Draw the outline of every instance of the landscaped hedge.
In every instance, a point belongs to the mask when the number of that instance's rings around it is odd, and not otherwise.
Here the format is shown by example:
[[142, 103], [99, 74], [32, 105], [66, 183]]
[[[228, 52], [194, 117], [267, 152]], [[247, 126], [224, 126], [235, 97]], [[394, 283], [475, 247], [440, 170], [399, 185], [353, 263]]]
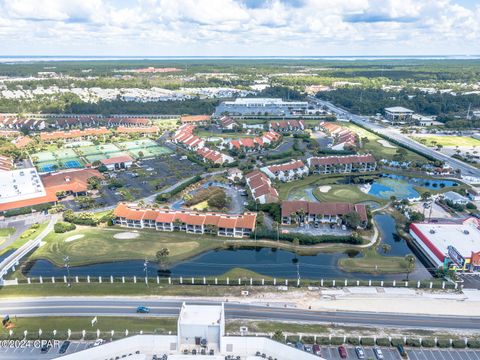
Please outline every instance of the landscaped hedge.
[[351, 345], [356, 345], [354, 346], [360, 345], [360, 341], [358, 337], [348, 337], [347, 339], [347, 343]]
[[302, 338], [302, 342], [306, 343], [307, 344], [312, 344], [316, 341], [314, 341], [314, 337], [312, 336], [303, 336]]
[[72, 223], [66, 222], [56, 222], [54, 226], [54, 232], [57, 233], [63, 233], [74, 230], [76, 229], [76, 225]]
[[[282, 240], [292, 242], [296, 239], [298, 239], [300, 245], [311, 245], [321, 243], [344, 243], [353, 244], [357, 245], [362, 243], [361, 238], [356, 237], [352, 235], [348, 236], [336, 236], [328, 235], [314, 236], [306, 234], [298, 233], [281, 233], [277, 235], [277, 231], [262, 229], [256, 232], [256, 239], [272, 239], [276, 240], [278, 235], [279, 240]], [[255, 234], [251, 233], [251, 238], [255, 238]]]
[[435, 341], [432, 339], [422, 339], [422, 347], [434, 347], [435, 345]]
[[344, 342], [344, 338], [342, 337], [332, 337], [330, 343], [332, 345], [342, 345]]
[[404, 344], [404, 340], [399, 338], [393, 338], [391, 341], [391, 345], [395, 347], [401, 345], [403, 346]]
[[39, 212], [51, 209], [53, 205], [51, 204], [39, 204], [41, 205], [37, 205], [30, 207], [24, 207], [22, 208], [5, 211], [4, 214], [5, 217], [9, 217], [28, 214], [32, 213], [33, 210]]
[[470, 348], [480, 348], [480, 340], [468, 340], [467, 346]]
[[386, 347], [391, 345], [390, 342], [391, 341], [387, 338], [377, 338], [376, 340], [376, 344], [379, 346]]
[[408, 338], [406, 341], [406, 345], [412, 347], [419, 347], [421, 346], [421, 342], [420, 339], [412, 339]]
[[373, 338], [362, 338], [361, 340], [361, 344], [364, 346], [374, 346], [375, 344], [375, 342]]
[[287, 335], [286, 341], [291, 343], [295, 343], [299, 341], [299, 336], [297, 335], [289, 335], [288, 337]]
[[437, 342], [437, 346], [441, 348], [449, 348], [450, 346], [450, 340], [448, 339], [438, 339]]
[[171, 197], [179, 193], [185, 189], [189, 186], [201, 180], [201, 176], [197, 175], [195, 176], [189, 180], [179, 185], [173, 189], [169, 192], [164, 193], [156, 195], [156, 201], [159, 202], [163, 202], [170, 198]]
[[330, 339], [327, 337], [317, 337], [316, 340], [316, 344], [321, 345], [330, 345]]
[[456, 339], [452, 341], [452, 347], [454, 348], [458, 348], [462, 349], [466, 347], [465, 340], [463, 339]]

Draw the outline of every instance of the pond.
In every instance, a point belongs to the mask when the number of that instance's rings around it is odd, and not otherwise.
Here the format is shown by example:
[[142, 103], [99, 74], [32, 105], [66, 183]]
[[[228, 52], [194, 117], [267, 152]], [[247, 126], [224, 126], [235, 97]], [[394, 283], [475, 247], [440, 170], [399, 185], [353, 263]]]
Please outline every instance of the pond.
[[[404, 280], [405, 274], [374, 275], [363, 273], [346, 273], [337, 266], [339, 258], [360, 256], [357, 251], [337, 253], [320, 253], [314, 256], [298, 256], [288, 251], [265, 248], [243, 248], [241, 249], [225, 249], [207, 252], [188, 260], [173, 265], [166, 271], [159, 271], [157, 263], [149, 263], [149, 276], [170, 276], [177, 277], [181, 276], [188, 277], [215, 276], [223, 274], [235, 268], [244, 268], [268, 276], [275, 277], [296, 278], [298, 272], [302, 278], [318, 279], [323, 278], [352, 279]], [[144, 276], [144, 260], [131, 260], [112, 263], [95, 264], [70, 268], [70, 275], [87, 276]], [[376, 215], [375, 219], [380, 228], [383, 241], [392, 247], [386, 256], [403, 256], [412, 252], [405, 241], [396, 236], [394, 219], [387, 215]], [[62, 276], [66, 274], [66, 269], [55, 266], [47, 260], [37, 260], [25, 271], [28, 276]], [[429, 279], [431, 276], [422, 264], [417, 260], [417, 269], [409, 276], [413, 280]]]
[[368, 194], [384, 199], [390, 199], [391, 196], [395, 196], [398, 199], [411, 199], [420, 197], [419, 193], [414, 187], [420, 187], [432, 190], [439, 190], [448, 187], [453, 187], [458, 186], [457, 182], [451, 180], [435, 179], [427, 179], [411, 177], [393, 174], [382, 174], [380, 178], [372, 182], [368, 191]]

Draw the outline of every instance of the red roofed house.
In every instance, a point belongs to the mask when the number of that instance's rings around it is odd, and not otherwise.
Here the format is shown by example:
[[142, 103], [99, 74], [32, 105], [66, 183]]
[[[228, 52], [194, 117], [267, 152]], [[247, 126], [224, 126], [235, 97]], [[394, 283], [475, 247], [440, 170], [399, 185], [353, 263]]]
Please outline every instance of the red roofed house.
[[223, 129], [232, 130], [235, 128], [239, 127], [238, 123], [230, 117], [226, 116], [222, 117], [221, 117], [219, 121], [220, 125]]
[[32, 140], [29, 136], [19, 136], [19, 137], [13, 140], [12, 142], [15, 146], [17, 148], [22, 148], [28, 145]]
[[290, 225], [293, 223], [299, 224], [316, 223], [335, 223], [340, 224], [343, 216], [351, 212], [357, 212], [362, 222], [361, 227], [365, 227], [368, 221], [368, 217], [365, 205], [361, 204], [342, 203], [330, 202], [321, 202], [295, 201], [282, 201], [282, 224], [286, 225]]
[[101, 160], [99, 161], [105, 166], [106, 166], [108, 170], [113, 171], [122, 170], [127, 169], [132, 166], [134, 160], [130, 156], [126, 155], [122, 156], [119, 156]]
[[302, 178], [307, 175], [309, 171], [307, 166], [300, 160], [291, 160], [290, 162], [282, 164], [277, 165], [273, 165], [261, 168], [262, 171], [266, 174], [272, 179], [279, 180], [284, 182], [288, 182]]
[[302, 120], [286, 120], [282, 121], [273, 121], [269, 123], [269, 128], [275, 131], [282, 132], [302, 132], [306, 129], [305, 122]]
[[205, 125], [211, 122], [211, 116], [209, 115], [193, 115], [191, 116], [181, 116], [181, 123], [183, 124], [187, 124]]
[[332, 156], [322, 157], [312, 157], [306, 160], [311, 173], [314, 174], [327, 174], [338, 173], [361, 172], [375, 171], [377, 167], [377, 163], [373, 155], [369, 154], [363, 155]]
[[244, 237], [249, 236], [255, 229], [257, 214], [252, 212], [236, 215], [209, 212], [207, 213], [184, 210], [156, 209], [146, 209], [133, 204], [119, 203], [114, 211], [115, 218], [115, 223], [121, 226], [133, 228], [154, 228], [159, 231], [184, 231], [188, 233], [197, 234], [211, 233], [219, 236], [238, 237]]
[[259, 170], [254, 170], [254, 171], [245, 175], [246, 181], [251, 193], [252, 197], [261, 204], [271, 203], [279, 201], [279, 195], [276, 189], [272, 185], [270, 179], [264, 173]]
[[63, 192], [67, 194], [72, 194], [76, 196], [86, 194], [88, 190], [88, 179], [95, 177], [100, 179], [104, 179], [104, 176], [98, 171], [94, 169], [80, 169], [82, 170], [77, 170], [58, 173], [51, 173], [40, 176], [46, 191], [56, 193]]

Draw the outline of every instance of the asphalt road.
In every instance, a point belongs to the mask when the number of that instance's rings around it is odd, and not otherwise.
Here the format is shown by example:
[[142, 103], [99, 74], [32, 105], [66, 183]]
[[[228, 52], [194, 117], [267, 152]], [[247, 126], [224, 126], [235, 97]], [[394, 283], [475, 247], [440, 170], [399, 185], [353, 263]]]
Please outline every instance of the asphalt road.
[[[325, 323], [402, 328], [453, 329], [473, 330], [480, 329], [480, 317], [464, 317], [432, 316], [401, 314], [391, 314], [367, 312], [325, 311], [315, 311], [292, 308], [285, 304], [277, 304], [273, 306], [233, 303], [225, 304], [226, 319], [242, 319], [280, 321], [290, 321], [306, 323]], [[56, 297], [52, 298], [36, 298], [5, 300], [0, 301], [1, 315], [22, 316], [129, 316], [176, 317], [182, 304], [182, 299], [169, 300], [153, 299], [139, 299], [124, 297], [114, 297], [110, 298], [98, 297], [79, 298], [63, 297], [65, 298]], [[136, 307], [140, 305], [148, 306], [151, 310], [150, 314], [136, 314]], [[191, 304], [219, 304], [219, 302], [206, 300], [184, 300]]]
[[435, 158], [448, 164], [455, 169], [459, 169], [464, 176], [469, 176], [480, 177], [480, 170], [468, 164], [439, 152], [415, 141], [395, 130], [391, 128], [382, 126], [368, 121], [368, 117], [356, 115], [338, 107], [329, 102], [313, 98], [312, 100], [326, 107], [338, 116], [342, 118], [342, 117], [360, 125], [394, 139], [402, 144], [412, 148], [422, 153]]

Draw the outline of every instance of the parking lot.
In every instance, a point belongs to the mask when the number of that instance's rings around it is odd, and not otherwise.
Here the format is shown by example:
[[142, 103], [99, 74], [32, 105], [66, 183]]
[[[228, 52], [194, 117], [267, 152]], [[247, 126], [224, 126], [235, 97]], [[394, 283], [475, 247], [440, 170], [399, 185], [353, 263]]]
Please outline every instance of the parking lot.
[[[321, 348], [322, 354], [321, 356], [328, 360], [333, 359], [342, 359], [339, 354], [338, 347], [334, 346], [322, 347]], [[396, 348], [381, 348], [385, 360], [398, 360], [402, 359]], [[346, 347], [348, 355], [347, 359], [358, 359], [357, 355], [354, 347]], [[374, 354], [372, 348], [364, 347], [365, 355], [365, 359], [376, 359]]]
[[[30, 359], [34, 360], [39, 359], [52, 359], [56, 358], [60, 356], [59, 351], [61, 344], [62, 346], [63, 341], [59, 341], [58, 346], [52, 346], [46, 353], [42, 353], [40, 348], [37, 346], [29, 346], [27, 345], [23, 347], [4, 347], [0, 348], [0, 359], [13, 359], [17, 360], [22, 359]], [[79, 341], [72, 341], [66, 351], [63, 355], [69, 354], [83, 350], [89, 346], [93, 342]]]

